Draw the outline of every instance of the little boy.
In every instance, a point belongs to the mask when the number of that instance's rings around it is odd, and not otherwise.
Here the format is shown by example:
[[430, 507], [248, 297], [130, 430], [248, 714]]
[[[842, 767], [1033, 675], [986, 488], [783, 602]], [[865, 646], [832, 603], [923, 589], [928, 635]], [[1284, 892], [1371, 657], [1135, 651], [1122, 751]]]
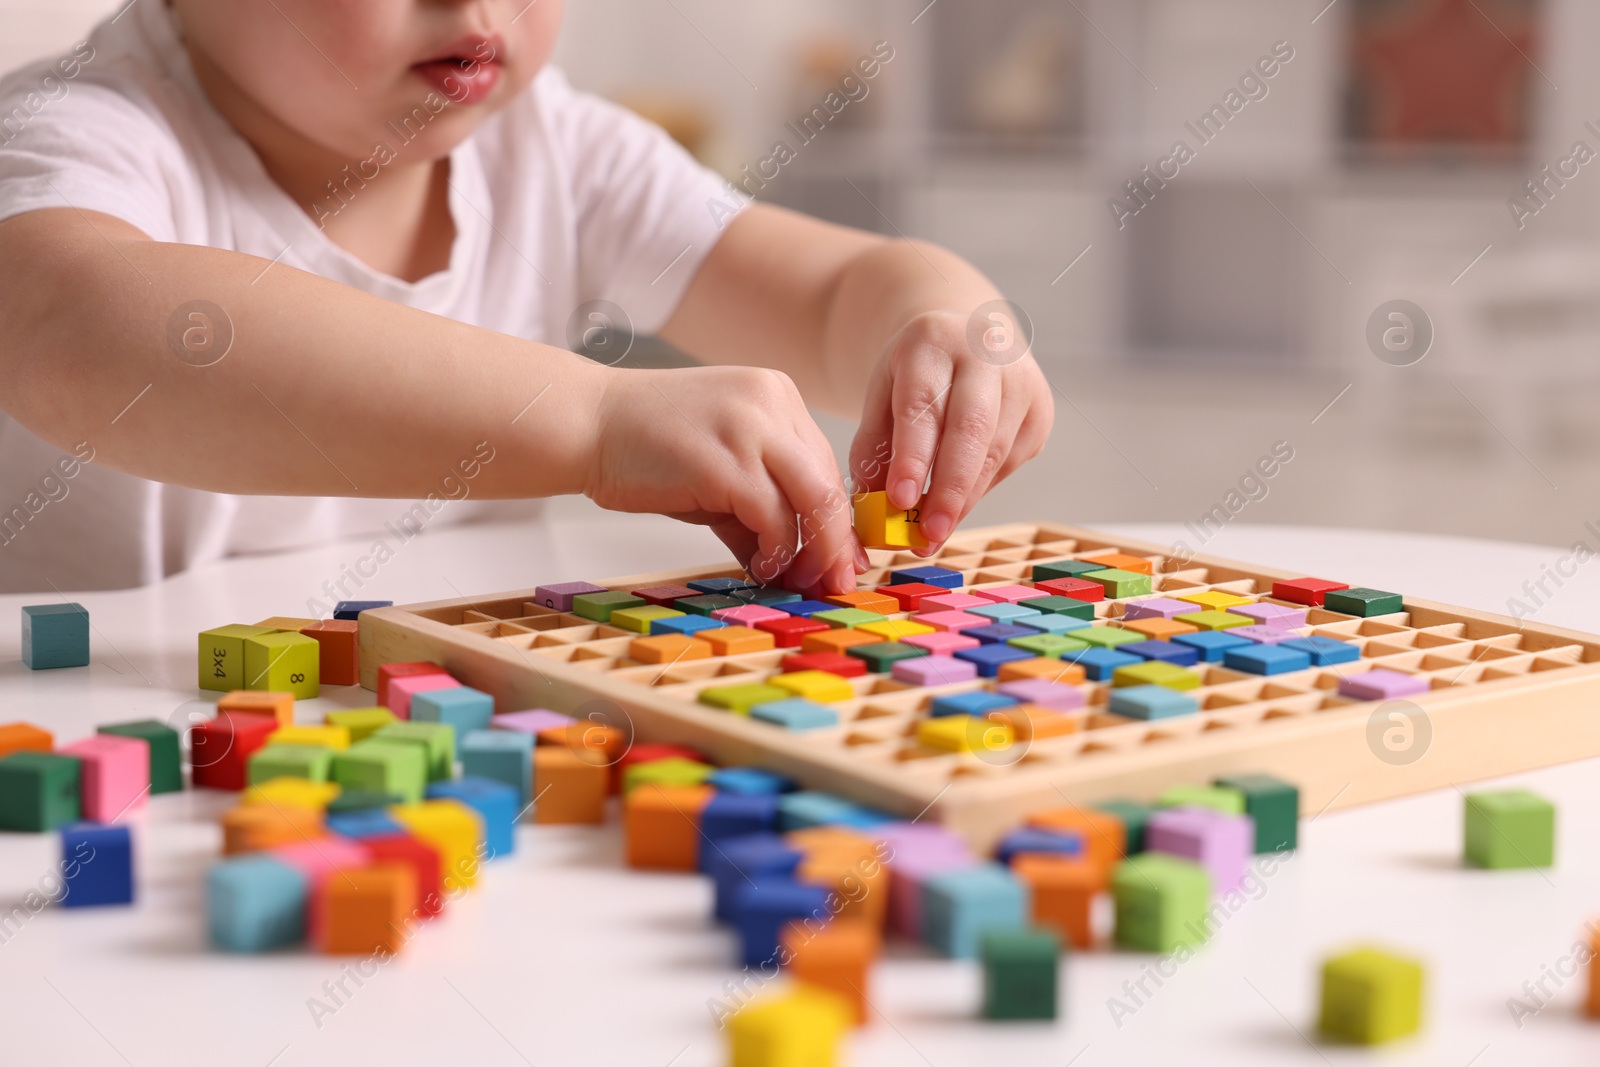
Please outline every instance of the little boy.
[[[1000, 295], [972, 266], [941, 248], [841, 228], [740, 197], [644, 120], [572, 88], [548, 62], [562, 16], [562, 0], [134, 0], [70, 53], [0, 81], [0, 408], [0, 557], [0, 590], [133, 585], [232, 552], [284, 547], [373, 529], [395, 506], [346, 499], [468, 495], [481, 502], [583, 493], [607, 509], [657, 512], [710, 526], [755, 576], [807, 592], [847, 590], [867, 561], [851, 528], [847, 488], [886, 488], [896, 507], [921, 503], [922, 529], [937, 546], [987, 490], [1041, 450], [1053, 418], [1048, 386], [1028, 353], [989, 351], [973, 313]], [[570, 325], [619, 308], [637, 332], [659, 334], [704, 365], [665, 371], [614, 368], [567, 351]], [[804, 403], [861, 416], [845, 477]]]

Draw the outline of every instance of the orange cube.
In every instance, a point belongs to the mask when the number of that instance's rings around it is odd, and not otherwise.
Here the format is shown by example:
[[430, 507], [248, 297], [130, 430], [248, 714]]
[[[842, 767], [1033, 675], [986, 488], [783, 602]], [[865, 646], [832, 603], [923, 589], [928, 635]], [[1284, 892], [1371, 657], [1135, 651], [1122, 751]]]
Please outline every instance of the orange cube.
[[1011, 865], [1012, 873], [1030, 889], [1033, 921], [1036, 925], [1055, 928], [1077, 949], [1091, 948], [1093, 940], [1091, 921], [1094, 896], [1108, 888], [1108, 869], [1090, 860], [1024, 853], [1015, 857]]
[[229, 692], [217, 701], [217, 713], [219, 717], [224, 713], [261, 715], [271, 717], [281, 726], [293, 725], [295, 697], [292, 693], [242, 690]]
[[319, 671], [321, 685], [359, 685], [359, 660], [358, 623], [354, 620], [329, 619], [317, 622], [300, 632], [319, 643]]
[[1600, 930], [1591, 924], [1591, 928], [1594, 932], [1591, 938], [1591, 949], [1593, 953], [1589, 966], [1589, 982], [1585, 1010], [1585, 1014], [1592, 1018], [1600, 1018]]
[[783, 838], [789, 846], [809, 856], [826, 851], [846, 851], [860, 855], [874, 855], [878, 852], [876, 842], [864, 834], [838, 826], [823, 825], [787, 832]]
[[417, 876], [413, 866], [401, 864], [381, 864], [368, 867], [333, 871], [322, 883], [324, 951], [335, 954], [397, 953], [405, 943], [406, 919], [417, 905]]
[[661, 634], [653, 636], [637, 638], [630, 642], [628, 652], [629, 658], [644, 664], [671, 664], [676, 662], [710, 658], [713, 654], [713, 647], [703, 640], [680, 634]]
[[1032, 704], [1020, 704], [990, 713], [988, 719], [1010, 726], [1016, 741], [1023, 742], [1067, 735], [1083, 729], [1088, 713], [1081, 711], [1062, 711]]
[[776, 646], [776, 639], [772, 633], [742, 626], [728, 626], [720, 629], [701, 631], [695, 638], [709, 644], [717, 656], [728, 656], [773, 650]]
[[628, 866], [647, 869], [694, 871], [698, 869], [698, 852], [700, 844], [700, 814], [716, 791], [709, 786], [671, 787], [652, 783], [636, 787], [624, 796], [624, 827]]
[[319, 838], [325, 835], [323, 812], [295, 805], [251, 802], [239, 805], [224, 813], [221, 820], [223, 835], [223, 855], [230, 855], [263, 850]]
[[891, 615], [904, 610], [898, 600], [881, 593], [870, 591], [857, 591], [822, 597], [823, 601], [841, 607], [859, 609], [885, 615]]
[[782, 933], [780, 960], [785, 961], [796, 981], [838, 993], [851, 1006], [855, 1023], [861, 1025], [867, 1018], [869, 969], [881, 952], [881, 940], [876, 930], [862, 923], [834, 921], [816, 930], [799, 923], [790, 923]]
[[1029, 816], [1028, 824], [1038, 828], [1065, 833], [1075, 833], [1081, 835], [1085, 845], [1085, 858], [1107, 872], [1126, 855], [1126, 829], [1121, 819], [1108, 812], [1076, 805], [1069, 806], [1044, 810]]
[[1157, 617], [1122, 620], [1122, 628], [1143, 634], [1148, 638], [1158, 640], [1168, 640], [1175, 635], [1196, 632], [1197, 627], [1169, 619]]
[[1011, 661], [1000, 665], [997, 680], [1001, 682], [1034, 679], [1042, 679], [1063, 684], [1080, 684], [1087, 678], [1084, 668], [1078, 664], [1047, 657], [1039, 657], [1032, 659]]
[[827, 631], [805, 634], [801, 641], [801, 653], [826, 652], [845, 653], [848, 648], [859, 645], [883, 642], [882, 636], [846, 628], [835, 628]]
[[876, 931], [882, 930], [886, 921], [889, 882], [888, 869], [878, 858], [874, 848], [858, 849], [841, 843], [818, 846], [803, 858], [795, 873], [796, 881], [829, 889], [837, 899], [830, 901], [835, 924], [856, 921]]
[[17, 751], [30, 750], [34, 751], [49, 752], [53, 750], [53, 735], [48, 731], [28, 723], [19, 722], [0, 725], [0, 759]]
[[1147, 558], [1118, 553], [1108, 554], [1082, 558], [1082, 562], [1100, 565], [1106, 569], [1117, 569], [1153, 576], [1154, 571], [1152, 561]]
[[537, 824], [599, 824], [605, 821], [605, 802], [609, 791], [610, 767], [577, 751], [561, 746], [536, 746], [533, 756], [534, 817]]

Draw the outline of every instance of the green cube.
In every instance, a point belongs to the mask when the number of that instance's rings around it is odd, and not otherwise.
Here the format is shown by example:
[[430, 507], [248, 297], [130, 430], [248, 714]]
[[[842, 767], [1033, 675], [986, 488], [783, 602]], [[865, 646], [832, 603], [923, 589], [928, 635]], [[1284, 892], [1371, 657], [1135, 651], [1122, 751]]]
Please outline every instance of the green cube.
[[586, 619], [599, 623], [608, 623], [613, 610], [641, 607], [647, 603], [641, 598], [627, 592], [612, 591], [610, 592], [581, 594], [574, 597], [572, 603], [572, 613]]
[[292, 693], [296, 699], [315, 699], [320, 693], [320, 643], [304, 634], [275, 631], [271, 633], [244, 638], [244, 689]]
[[80, 759], [51, 752], [26, 750], [13, 753], [0, 760], [0, 829], [29, 832], [47, 832], [80, 819]]
[[1126, 948], [1167, 954], [1183, 947], [1196, 948], [1210, 935], [1207, 913], [1212, 882], [1206, 869], [1198, 864], [1164, 853], [1146, 851], [1119, 862], [1112, 872], [1112, 892], [1115, 904], [1115, 941]]
[[710, 617], [713, 611], [728, 608], [746, 606], [747, 602], [729, 596], [718, 594], [704, 594], [698, 596], [679, 598], [674, 601], [673, 606], [682, 612]]
[[1030, 578], [1035, 583], [1063, 578], [1079, 578], [1089, 572], [1104, 570], [1103, 565], [1077, 560], [1061, 560], [1048, 562], [1034, 563], [1030, 573]]
[[145, 740], [149, 749], [150, 789], [151, 794], [159, 794], [182, 791], [184, 786], [182, 774], [180, 739], [177, 731], [158, 720], [144, 720], [132, 722], [104, 725], [97, 728], [98, 733]]
[[1159, 661], [1148, 661], [1141, 663], [1117, 668], [1113, 671], [1112, 682], [1114, 688], [1123, 688], [1144, 685], [1158, 685], [1177, 690], [1188, 690], [1200, 688], [1201, 676], [1193, 671], [1175, 664]]
[[1323, 1034], [1336, 1040], [1365, 1045], [1378, 1044], [1414, 1033], [1420, 1028], [1424, 975], [1421, 963], [1377, 948], [1361, 947], [1329, 959], [1323, 964], [1319, 1028]]
[[441, 781], [453, 778], [456, 753], [456, 730], [451, 724], [431, 722], [399, 721], [384, 726], [373, 735], [375, 739], [391, 743], [416, 745], [423, 754], [428, 781]]
[[613, 608], [608, 620], [609, 624], [618, 628], [641, 634], [648, 635], [651, 631], [651, 623], [658, 619], [684, 616], [684, 612], [656, 605], [644, 604], [636, 607]]
[[1271, 776], [1260, 774], [1222, 776], [1215, 781], [1216, 786], [1237, 791], [1244, 797], [1244, 812], [1253, 819], [1256, 831], [1255, 853], [1290, 851], [1296, 848], [1299, 816], [1299, 794], [1296, 786]]
[[383, 707], [344, 709], [329, 712], [323, 717], [326, 725], [341, 726], [348, 730], [352, 742], [360, 741], [372, 736], [387, 725], [399, 721], [390, 709]]
[[686, 787], [700, 785], [708, 780], [716, 768], [698, 761], [679, 757], [661, 759], [632, 764], [623, 773], [622, 790], [625, 794], [642, 785], [651, 784], [672, 787]]
[[1193, 784], [1183, 784], [1172, 787], [1160, 794], [1156, 800], [1156, 808], [1199, 807], [1230, 815], [1246, 814], [1246, 798], [1244, 793], [1234, 788]]
[[1053, 595], [1045, 597], [1028, 599], [1024, 602], [1025, 606], [1047, 614], [1059, 614], [1087, 621], [1093, 621], [1095, 617], [1094, 605], [1089, 602], [1061, 596]]
[[1083, 580], [1093, 582], [1104, 586], [1106, 598], [1117, 599], [1150, 594], [1153, 590], [1151, 575], [1112, 568], [1085, 572], [1078, 576]]
[[1123, 823], [1125, 834], [1125, 853], [1130, 856], [1144, 851], [1145, 829], [1149, 818], [1155, 809], [1150, 805], [1127, 799], [1112, 799], [1093, 804], [1092, 808], [1115, 815]]
[[1526, 790], [1481, 791], [1465, 796], [1464, 860], [1471, 866], [1492, 869], [1539, 868], [1552, 866], [1554, 860], [1555, 810], [1552, 803]]
[[1345, 590], [1331, 591], [1325, 594], [1323, 606], [1330, 611], [1361, 617], [1369, 617], [1400, 612], [1404, 610], [1401, 594], [1366, 588], [1351, 588]]
[[415, 743], [382, 739], [376, 736], [352, 745], [347, 751], [334, 753], [331, 772], [332, 780], [344, 790], [363, 790], [396, 794], [404, 802], [417, 802], [422, 799], [427, 781], [427, 761], [424, 747]]
[[748, 683], [738, 685], [714, 686], [701, 691], [698, 697], [699, 702], [743, 714], [748, 714], [751, 707], [757, 704], [786, 700], [796, 695], [789, 690], [758, 683]]
[[35, 670], [88, 666], [90, 659], [90, 629], [88, 611], [76, 602], [44, 605], [23, 606], [21, 616], [21, 658], [26, 667]]
[[887, 673], [891, 671], [894, 663], [900, 660], [926, 656], [928, 651], [897, 641], [886, 641], [877, 643], [853, 646], [845, 650], [848, 655], [863, 660], [871, 673]]
[[852, 628], [867, 623], [885, 621], [886, 616], [859, 608], [840, 608], [813, 613], [809, 618], [823, 622], [834, 628]]
[[1039, 1020], [1057, 1018], [1059, 960], [1062, 942], [1054, 931], [1041, 929], [1023, 930], [992, 930], [982, 935], [981, 954], [984, 977], [983, 1017], [993, 1020]]
[[298, 778], [316, 782], [326, 782], [329, 777], [334, 750], [321, 746], [293, 744], [273, 744], [269, 743], [249, 756], [247, 763], [247, 784], [256, 785], [277, 778]]
[[222, 692], [229, 692], [245, 689], [244, 643], [246, 639], [266, 636], [279, 632], [271, 628], [246, 625], [228, 625], [200, 632], [198, 636], [198, 684], [200, 689]]
[[1089, 644], [1074, 637], [1057, 634], [1042, 633], [1038, 635], [1013, 638], [1007, 641], [1007, 645], [1030, 652], [1037, 656], [1048, 658], [1059, 658], [1065, 653], [1085, 650]]
[[343, 790], [325, 806], [328, 814], [344, 813], [386, 808], [401, 803], [403, 799], [397, 794], [362, 788], [341, 789]]
[[1093, 647], [1113, 649], [1120, 645], [1149, 640], [1146, 635], [1129, 630], [1107, 626], [1099, 625], [1072, 631], [1071, 635], [1072, 639]]

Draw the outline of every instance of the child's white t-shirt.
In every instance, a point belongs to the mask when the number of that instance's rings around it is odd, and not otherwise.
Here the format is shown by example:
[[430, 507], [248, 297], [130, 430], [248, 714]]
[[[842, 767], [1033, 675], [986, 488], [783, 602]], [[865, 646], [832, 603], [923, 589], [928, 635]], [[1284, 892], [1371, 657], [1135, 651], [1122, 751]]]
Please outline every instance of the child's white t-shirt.
[[[412, 283], [376, 272], [331, 242], [313, 219], [271, 181], [252, 149], [211, 106], [195, 79], [173, 17], [161, 0], [147, 0], [102, 23], [75, 51], [0, 79], [0, 220], [33, 210], [68, 207], [120, 217], [158, 241], [219, 247], [275, 260], [406, 305], [523, 338], [568, 347], [568, 320], [581, 304], [603, 298], [624, 310], [637, 334], [649, 334], [665, 323], [740, 200], [723, 179], [698, 164], [658, 128], [621, 108], [572, 88], [557, 69], [543, 69], [526, 92], [487, 121], [451, 155], [450, 205], [457, 233], [448, 269]], [[429, 523], [532, 514], [539, 503], [472, 501], [470, 480], [439, 471], [441, 486], [420, 513], [416, 501], [233, 496], [164, 485], [78, 461], [94, 454], [92, 438], [69, 457], [0, 412], [0, 592], [115, 588], [147, 583], [190, 566], [237, 553], [285, 549], [339, 537], [384, 533], [404, 517], [425, 514]], [[105, 412], [106, 420], [136, 417], [137, 398], [130, 409]], [[360, 172], [354, 171], [346, 196], [359, 193]]]

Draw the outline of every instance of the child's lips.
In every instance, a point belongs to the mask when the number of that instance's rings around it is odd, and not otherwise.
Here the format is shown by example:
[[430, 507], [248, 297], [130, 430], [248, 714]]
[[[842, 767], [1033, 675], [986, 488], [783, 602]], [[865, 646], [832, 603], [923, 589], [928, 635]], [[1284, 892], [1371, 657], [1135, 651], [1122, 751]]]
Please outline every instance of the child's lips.
[[470, 58], [446, 58], [414, 64], [412, 71], [456, 105], [468, 106], [479, 103], [488, 98], [497, 85], [501, 75], [500, 63], [493, 60], [486, 61]]

